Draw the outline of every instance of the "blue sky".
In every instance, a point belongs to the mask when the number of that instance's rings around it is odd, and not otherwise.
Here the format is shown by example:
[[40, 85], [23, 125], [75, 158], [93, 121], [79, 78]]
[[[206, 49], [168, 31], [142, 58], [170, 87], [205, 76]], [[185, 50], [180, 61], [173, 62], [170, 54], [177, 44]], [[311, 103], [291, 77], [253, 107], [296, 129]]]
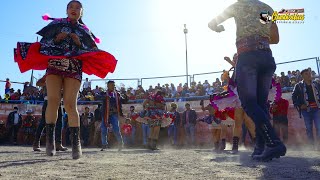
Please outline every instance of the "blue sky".
[[[118, 59], [117, 70], [106, 78], [136, 78], [175, 75], [185, 75], [185, 44], [183, 30], [183, 24], [187, 24], [188, 31], [188, 48], [189, 74], [218, 71], [231, 68], [223, 59], [224, 56], [232, 56], [235, 51], [235, 26], [233, 18], [224, 23], [226, 31], [219, 34], [212, 31], [207, 27], [207, 23], [236, 0], [116, 0], [83, 0], [84, 10], [84, 21], [95, 34], [101, 38], [102, 43], [98, 45], [100, 49], [108, 51]], [[54, 1], [50, 0], [32, 1], [11, 0], [2, 2], [2, 9], [0, 13], [1, 22], [0, 37], [0, 81], [8, 77], [13, 81], [25, 82], [30, 80], [31, 71], [22, 74], [13, 60], [13, 50], [17, 41], [28, 42], [34, 42], [37, 37], [35, 33], [48, 23], [40, 18], [43, 14], [48, 13], [53, 17], [65, 17], [67, 0]], [[319, 57], [320, 23], [319, 11], [320, 7], [320, 2], [315, 0], [265, 0], [275, 11], [284, 8], [305, 8], [305, 24], [278, 24], [280, 35], [280, 44], [271, 46], [277, 63], [281, 62], [312, 57]], [[316, 68], [316, 61], [306, 61], [304, 62], [278, 66], [277, 72], [300, 69], [308, 67]], [[142, 81], [144, 86], [168, 83], [178, 84], [180, 82], [185, 83], [185, 78], [173, 78]], [[211, 83], [218, 75], [196, 76], [195, 81], [209, 80]], [[130, 86], [135, 87], [138, 81], [120, 81], [116, 84], [124, 83], [126, 87]], [[0, 94], [4, 95], [4, 83], [0, 83]], [[35, 71], [34, 75], [38, 77], [44, 74], [44, 71]], [[93, 85], [105, 86], [101, 81], [94, 81]], [[84, 74], [84, 78], [99, 79], [94, 76], [88, 76]], [[13, 85], [15, 89], [22, 88], [22, 85]]]

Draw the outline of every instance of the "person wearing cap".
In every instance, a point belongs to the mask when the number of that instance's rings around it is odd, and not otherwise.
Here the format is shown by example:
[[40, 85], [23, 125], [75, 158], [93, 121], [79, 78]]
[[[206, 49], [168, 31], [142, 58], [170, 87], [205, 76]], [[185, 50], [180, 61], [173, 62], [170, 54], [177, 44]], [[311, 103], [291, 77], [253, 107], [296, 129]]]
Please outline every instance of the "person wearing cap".
[[22, 116], [18, 111], [18, 107], [14, 107], [14, 111], [10, 112], [8, 116], [6, 124], [6, 128], [7, 128], [9, 132], [9, 133], [10, 138], [13, 134], [13, 144], [16, 145], [17, 143], [17, 138], [19, 130], [22, 124]]
[[[320, 105], [320, 84], [317, 82], [312, 80], [312, 76], [310, 70], [306, 69], [305, 69], [301, 71], [301, 73], [303, 80], [296, 84], [293, 91], [292, 96], [293, 103], [295, 107], [297, 107], [301, 113], [304, 119], [305, 123], [308, 142], [311, 146], [319, 146], [320, 138], [320, 109], [319, 111]], [[315, 142], [313, 134], [313, 124], [315, 124], [316, 134], [318, 143], [315, 143]]]
[[30, 109], [26, 111], [27, 116], [24, 119], [22, 123], [22, 127], [24, 132], [24, 143], [28, 145], [31, 143], [32, 136], [34, 136], [35, 127], [36, 119], [34, 115], [33, 116], [33, 111]]
[[172, 113], [173, 121], [169, 127], [168, 128], [168, 136], [171, 141], [171, 145], [172, 143], [175, 147], [177, 145], [178, 141], [178, 129], [180, 125], [181, 121], [181, 117], [179, 112], [177, 112], [177, 109], [178, 107], [176, 103], [171, 103], [170, 108], [171, 106], [171, 108], [169, 112], [171, 115]]
[[190, 108], [190, 104], [188, 103], [186, 103], [185, 106], [186, 110], [183, 112], [182, 117], [182, 123], [184, 127], [187, 137], [188, 144], [194, 146], [195, 144], [195, 127], [197, 119], [197, 115], [195, 110]]
[[119, 124], [119, 120], [120, 116], [123, 117], [122, 105], [126, 100], [126, 99], [122, 97], [120, 93], [116, 91], [115, 86], [115, 82], [111, 80], [107, 82], [107, 92], [103, 95], [97, 97], [97, 101], [98, 100], [102, 101], [102, 105], [101, 110], [102, 114], [101, 133], [101, 139], [102, 147], [101, 151], [103, 151], [108, 148], [108, 144], [107, 137], [110, 126], [110, 124], [112, 125], [112, 129], [115, 136], [118, 142], [118, 151], [121, 151], [123, 147], [123, 140], [120, 129]]

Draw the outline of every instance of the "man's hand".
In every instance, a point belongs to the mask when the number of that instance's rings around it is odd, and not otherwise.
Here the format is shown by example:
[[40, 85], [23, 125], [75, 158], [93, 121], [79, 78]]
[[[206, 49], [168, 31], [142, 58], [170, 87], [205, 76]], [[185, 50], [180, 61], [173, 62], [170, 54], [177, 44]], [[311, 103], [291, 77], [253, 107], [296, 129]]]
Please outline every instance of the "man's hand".
[[224, 56], [224, 60], [228, 61], [232, 61], [231, 60], [230, 58], [226, 56], [225, 58]]
[[215, 30], [215, 31], [219, 33], [220, 32], [225, 31], [224, 26], [222, 25], [220, 25], [216, 27]]
[[306, 110], [307, 109], [307, 105], [305, 104], [304, 104], [300, 106], [301, 111], [302, 110]]

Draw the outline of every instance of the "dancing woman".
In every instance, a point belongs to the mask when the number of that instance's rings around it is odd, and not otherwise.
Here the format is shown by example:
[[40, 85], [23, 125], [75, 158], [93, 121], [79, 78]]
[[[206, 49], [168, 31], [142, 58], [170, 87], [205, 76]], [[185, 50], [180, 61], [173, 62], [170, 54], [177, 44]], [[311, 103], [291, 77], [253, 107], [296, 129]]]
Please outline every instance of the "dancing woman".
[[95, 43], [95, 36], [82, 21], [83, 9], [81, 2], [73, 0], [67, 4], [67, 18], [51, 18], [47, 16], [42, 17], [46, 20], [53, 20], [50, 24], [40, 30], [37, 34], [43, 37], [41, 41], [36, 43], [23, 43], [19, 42], [15, 51], [15, 61], [18, 63], [21, 73], [31, 69], [40, 70], [46, 69], [46, 80], [48, 104], [45, 116], [46, 120], [47, 139], [46, 142], [46, 153], [49, 157], [55, 155], [56, 151], [54, 137], [54, 131], [59, 107], [61, 99], [61, 90], [63, 87], [63, 97], [65, 109], [68, 115], [70, 131], [72, 136], [72, 159], [78, 159], [82, 154], [80, 140], [80, 129], [79, 114], [77, 108], [77, 98], [82, 79], [82, 71], [90, 75], [93, 74], [103, 78], [110, 72], [114, 71], [117, 62], [111, 54], [98, 49]]

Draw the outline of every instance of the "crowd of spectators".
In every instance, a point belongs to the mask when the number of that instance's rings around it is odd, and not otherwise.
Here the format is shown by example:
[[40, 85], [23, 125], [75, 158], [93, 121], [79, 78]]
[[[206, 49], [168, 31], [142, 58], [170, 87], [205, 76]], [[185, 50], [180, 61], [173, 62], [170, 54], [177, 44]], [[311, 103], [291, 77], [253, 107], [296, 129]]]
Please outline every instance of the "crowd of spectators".
[[[120, 86], [118, 90], [122, 95], [126, 95], [129, 100], [145, 99], [151, 94], [159, 90], [163, 91], [165, 94], [165, 98], [179, 98], [200, 96], [204, 96], [209, 95], [214, 93], [218, 93], [223, 91], [226, 84], [225, 82], [221, 82], [219, 78], [215, 78], [217, 80], [211, 83], [206, 79], [202, 84], [200, 80], [198, 83], [194, 82], [191, 82], [190, 86], [181, 83], [177, 86], [172, 83], [162, 85], [158, 83], [155, 87], [151, 85], [146, 89], [140, 85], [136, 88], [130, 87], [126, 88], [124, 85]], [[18, 102], [23, 103], [33, 103], [37, 101], [44, 101], [44, 96], [43, 89], [30, 86], [28, 82], [24, 84], [23, 92], [19, 88], [16, 92], [11, 86], [10, 80], [7, 78], [5, 89], [6, 94], [2, 97], [0, 96], [1, 102], [13, 102], [12, 100], [20, 101]], [[291, 92], [293, 89], [296, 83], [302, 80], [302, 77], [299, 70], [294, 71], [288, 71], [288, 73], [281, 72], [280, 76], [274, 73], [274, 79], [281, 84], [282, 92]], [[87, 77], [82, 86], [81, 90], [79, 94], [78, 101], [95, 101], [97, 96], [98, 96], [105, 92], [105, 88], [97, 86], [93, 87], [91, 86], [91, 82]], [[315, 72], [310, 69], [310, 70], [315, 81], [320, 81], [319, 76]]]
[[[283, 72], [280, 73], [280, 76], [276, 75], [278, 74], [274, 74], [274, 78], [276, 81], [276, 82], [280, 83], [282, 90], [282, 92], [292, 92], [294, 87], [296, 83], [300, 82], [302, 79], [302, 78], [301, 74], [299, 70], [295, 70], [297, 71], [288, 71], [286, 75], [284, 72]], [[320, 82], [319, 74], [318, 76], [315, 71], [313, 71], [310, 67], [309, 69], [311, 72], [313, 79], [313, 80], [318, 81]]]

